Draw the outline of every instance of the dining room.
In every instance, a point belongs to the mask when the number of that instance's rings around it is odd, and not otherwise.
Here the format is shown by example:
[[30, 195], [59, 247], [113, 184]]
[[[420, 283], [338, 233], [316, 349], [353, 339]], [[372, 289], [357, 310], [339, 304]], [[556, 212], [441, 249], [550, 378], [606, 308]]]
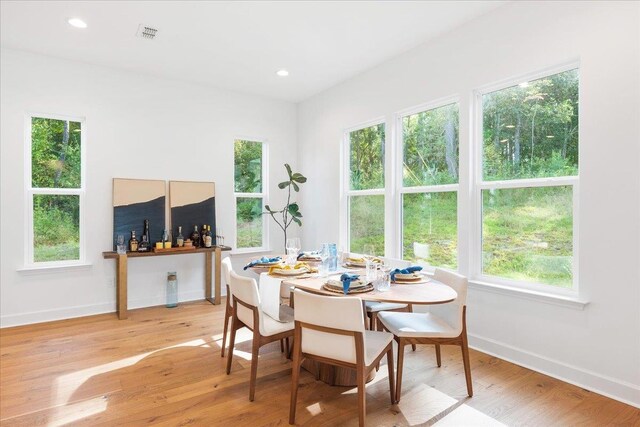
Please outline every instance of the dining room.
[[0, 188], [0, 425], [126, 425], [519, 426], [640, 425], [640, 3], [629, 1], [118, 1], [1, 1], [0, 6]]

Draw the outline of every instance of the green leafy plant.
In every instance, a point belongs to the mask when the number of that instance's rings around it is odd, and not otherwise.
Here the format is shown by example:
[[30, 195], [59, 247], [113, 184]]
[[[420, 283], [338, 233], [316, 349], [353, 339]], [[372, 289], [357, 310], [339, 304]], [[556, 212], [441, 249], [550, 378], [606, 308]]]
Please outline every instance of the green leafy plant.
[[285, 166], [289, 179], [278, 184], [279, 189], [288, 189], [287, 204], [281, 209], [272, 209], [269, 205], [265, 205], [266, 212], [263, 214], [269, 214], [283, 231], [285, 245], [287, 240], [287, 230], [292, 223], [296, 223], [299, 227], [303, 225], [301, 219], [303, 216], [299, 210], [299, 206], [297, 202], [291, 202], [291, 191], [292, 187], [295, 192], [299, 192], [301, 184], [304, 184], [308, 179], [300, 173], [296, 172], [293, 172], [289, 164], [285, 164]]

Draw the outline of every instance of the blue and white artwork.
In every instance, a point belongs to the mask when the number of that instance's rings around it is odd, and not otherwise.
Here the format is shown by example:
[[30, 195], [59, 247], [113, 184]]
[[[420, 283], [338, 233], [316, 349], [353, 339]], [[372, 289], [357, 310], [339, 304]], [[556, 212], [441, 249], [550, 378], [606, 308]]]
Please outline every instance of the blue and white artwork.
[[203, 224], [211, 226], [211, 233], [216, 236], [215, 194], [215, 183], [211, 182], [170, 181], [169, 184], [171, 225], [172, 233], [176, 235], [178, 227], [181, 226], [185, 239], [190, 236], [196, 225], [199, 231]]
[[113, 178], [113, 203], [114, 211], [113, 240], [114, 250], [116, 250], [117, 235], [124, 235], [127, 243], [131, 236], [131, 231], [135, 230], [138, 241], [144, 230], [144, 220], [149, 219], [150, 238], [151, 243], [161, 239], [163, 231], [166, 225], [166, 182], [162, 180], [149, 180]]

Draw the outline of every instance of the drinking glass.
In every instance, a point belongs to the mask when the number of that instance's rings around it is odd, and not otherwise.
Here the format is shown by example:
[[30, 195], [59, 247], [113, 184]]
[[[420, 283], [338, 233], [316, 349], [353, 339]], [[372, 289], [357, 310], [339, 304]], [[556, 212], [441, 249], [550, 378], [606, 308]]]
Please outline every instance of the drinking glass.
[[297, 237], [293, 238], [288, 238], [286, 241], [286, 245], [288, 264], [292, 265], [295, 264], [299, 250], [301, 249], [300, 239]]
[[216, 245], [220, 246], [224, 246], [224, 232], [222, 227], [216, 227], [216, 241], [217, 241]]
[[392, 270], [391, 266], [387, 263], [385, 263], [380, 266], [379, 271], [379, 277], [378, 282], [376, 288], [378, 291], [385, 292], [390, 290], [391, 284], [391, 279], [390, 275]]
[[329, 269], [328, 260], [330, 256], [330, 251], [329, 244], [325, 243], [320, 246], [319, 254], [321, 261], [321, 273], [322, 277], [327, 277], [328, 275]]
[[120, 254], [126, 254], [126, 248], [124, 235], [117, 235], [117, 253]]
[[374, 280], [375, 278], [373, 277], [375, 272], [373, 260], [375, 256], [375, 249], [374, 245], [370, 244], [365, 244], [363, 247], [363, 256], [366, 262], [366, 274], [367, 280]]

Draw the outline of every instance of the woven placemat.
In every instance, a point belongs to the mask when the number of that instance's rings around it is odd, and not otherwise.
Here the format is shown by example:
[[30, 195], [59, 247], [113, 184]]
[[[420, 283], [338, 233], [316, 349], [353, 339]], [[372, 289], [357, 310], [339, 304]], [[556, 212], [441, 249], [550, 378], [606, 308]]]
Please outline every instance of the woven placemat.
[[[369, 292], [373, 290], [374, 290], [374, 286], [370, 284], [368, 284], [368, 285], [360, 287], [354, 288], [350, 288], [348, 292], [348, 294], [352, 294]], [[323, 287], [324, 290], [334, 293], [344, 294], [344, 293], [343, 289], [339, 289], [327, 284], [324, 284]]]
[[425, 277], [420, 280], [414, 281], [393, 281], [390, 283], [395, 284], [403, 285], [422, 284], [427, 283], [431, 280], [429, 278]]

